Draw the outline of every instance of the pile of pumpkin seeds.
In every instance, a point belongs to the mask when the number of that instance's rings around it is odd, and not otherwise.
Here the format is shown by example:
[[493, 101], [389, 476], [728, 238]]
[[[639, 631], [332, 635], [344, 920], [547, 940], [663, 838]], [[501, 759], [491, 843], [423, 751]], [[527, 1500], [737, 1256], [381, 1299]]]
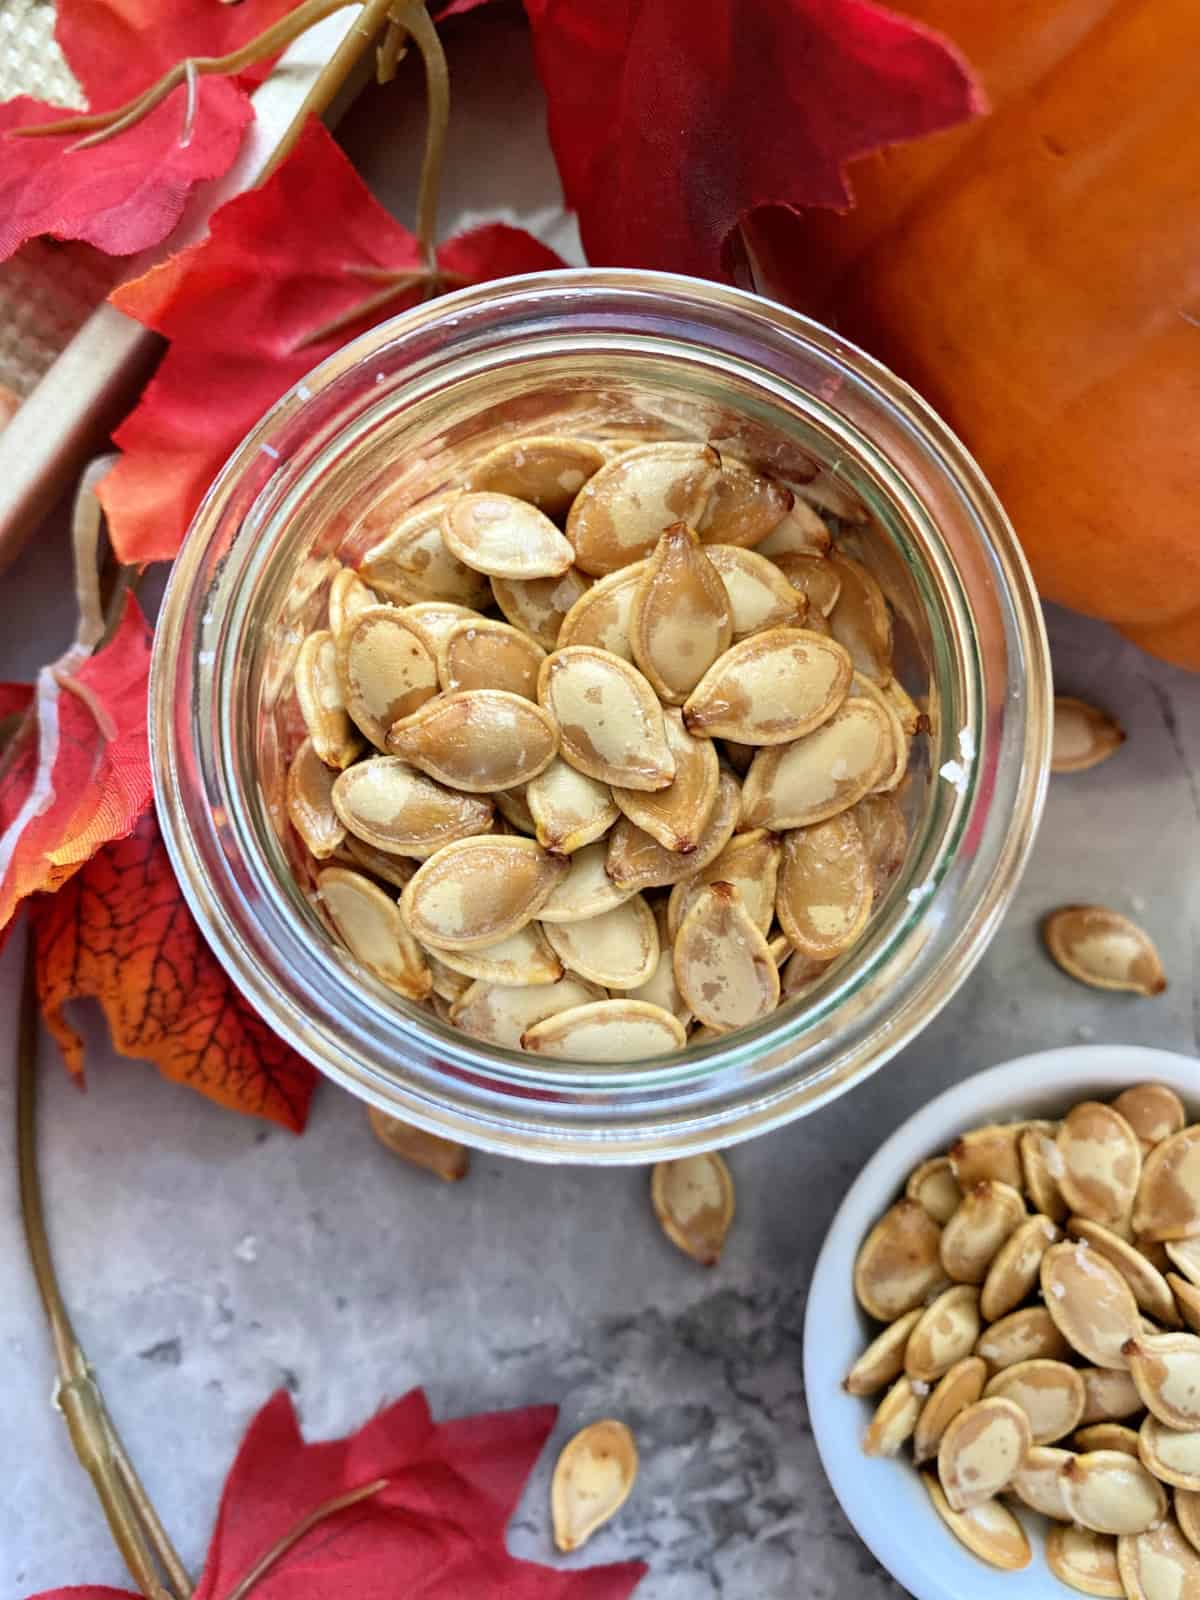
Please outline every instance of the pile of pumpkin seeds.
[[907, 825], [898, 797], [924, 716], [893, 674], [892, 610], [872, 573], [796, 488], [698, 442], [605, 443], [541, 435], [502, 444], [474, 463], [463, 486], [396, 513], [390, 498], [369, 509], [350, 544], [364, 551], [355, 569], [339, 566], [328, 587], [327, 625], [303, 639], [293, 676], [306, 736], [291, 760], [286, 787], [288, 818], [313, 859], [317, 909], [353, 957], [393, 990], [481, 1040], [567, 1061], [618, 1062], [671, 1052], [759, 1021], [806, 989], [857, 941], [907, 849]]
[[1177, 1600], [1200, 1594], [1200, 1124], [1189, 1125], [1180, 1098], [1165, 1085], [1147, 1083], [1128, 1088], [1110, 1104], [1086, 1100], [1056, 1122], [1038, 1121], [977, 1127], [911, 1173], [904, 1195], [873, 1228], [859, 1251], [854, 1270], [855, 1295], [866, 1314], [884, 1325], [844, 1380], [849, 1394], [882, 1395], [863, 1439], [868, 1454], [895, 1455], [907, 1444], [938, 1513], [966, 1548], [995, 1567], [1017, 1571], [1032, 1559], [1028, 1539], [1007, 1498], [1052, 1519], [1045, 1557], [1055, 1575], [1078, 1592], [1143, 1600]]

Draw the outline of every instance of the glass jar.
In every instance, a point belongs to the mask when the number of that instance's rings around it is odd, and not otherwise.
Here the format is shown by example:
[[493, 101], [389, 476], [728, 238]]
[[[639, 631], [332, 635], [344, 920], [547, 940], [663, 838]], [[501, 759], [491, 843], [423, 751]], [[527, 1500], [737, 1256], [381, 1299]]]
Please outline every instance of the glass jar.
[[[1050, 669], [1038, 601], [1013, 530], [965, 447], [908, 387], [857, 349], [793, 311], [730, 288], [662, 274], [584, 269], [512, 279], [462, 291], [412, 310], [349, 344], [283, 397], [237, 449], [201, 507], [175, 566], [157, 632], [151, 692], [154, 773], [161, 826], [186, 899], [219, 960], [266, 1021], [333, 1080], [399, 1118], [468, 1144], [530, 1159], [605, 1163], [655, 1160], [738, 1141], [813, 1110], [880, 1067], [944, 1006], [980, 957], [1013, 893], [1033, 839], [1045, 791], [1051, 723]], [[301, 638], [322, 620], [333, 552], [355, 555], [354, 524], [384, 483], [413, 501], [461, 480], [461, 462], [516, 430], [712, 440], [807, 486], [878, 575], [897, 612], [897, 674], [925, 706], [931, 728], [908, 790], [908, 857], [860, 942], [809, 991], [756, 1026], [652, 1060], [603, 1067], [552, 1061], [482, 1044], [386, 990], [333, 941], [316, 910], [283, 805], [283, 771], [299, 732], [289, 676]]]

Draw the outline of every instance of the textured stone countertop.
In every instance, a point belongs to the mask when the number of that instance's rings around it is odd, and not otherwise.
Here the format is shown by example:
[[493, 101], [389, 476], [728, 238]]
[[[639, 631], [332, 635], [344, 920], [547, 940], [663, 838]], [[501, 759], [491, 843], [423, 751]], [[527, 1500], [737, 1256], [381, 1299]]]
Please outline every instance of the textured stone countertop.
[[[1121, 1040], [1200, 1054], [1200, 680], [1152, 662], [1101, 626], [1055, 612], [1048, 617], [1059, 686], [1106, 704], [1129, 730], [1129, 744], [1102, 770], [1054, 781], [1032, 865], [992, 948], [965, 987], [922, 1037], [872, 1079], [822, 1112], [731, 1153], [739, 1216], [720, 1267], [706, 1273], [672, 1250], [652, 1220], [646, 1172], [550, 1169], [477, 1155], [468, 1181], [451, 1188], [399, 1165], [374, 1142], [359, 1104], [323, 1085], [304, 1139], [229, 1114], [112, 1053], [96, 1017], [86, 1009], [90, 1092], [81, 1098], [44, 1042], [43, 1162], [52, 1234], [65, 1291], [117, 1422], [186, 1561], [200, 1568], [221, 1483], [248, 1418], [275, 1387], [287, 1384], [312, 1438], [352, 1429], [384, 1399], [423, 1383], [439, 1417], [545, 1400], [561, 1406], [559, 1427], [511, 1527], [514, 1551], [552, 1561], [545, 1492], [555, 1445], [595, 1415], [617, 1414], [636, 1430], [644, 1465], [633, 1500], [575, 1562], [642, 1556], [652, 1567], [637, 1600], [773, 1600], [786, 1594], [877, 1600], [900, 1594], [847, 1527], [824, 1480], [809, 1429], [800, 1368], [807, 1278], [831, 1215], [858, 1168], [899, 1121], [948, 1084], [993, 1063], [1052, 1044]], [[0, 1506], [0, 1600], [68, 1583], [123, 1583], [121, 1566], [51, 1401], [51, 1353], [22, 1247], [15, 1193], [13, 1032], [22, 946], [18, 936], [0, 963], [0, 1209], [0, 1404], [6, 1471]], [[1091, 992], [1058, 973], [1040, 951], [1035, 924], [1045, 908], [1076, 899], [1099, 900], [1139, 917], [1160, 945], [1172, 986], [1154, 1001]], [[27, 675], [66, 640], [68, 585], [62, 540], [47, 535], [5, 579], [0, 679]], [[450, 207], [458, 216], [487, 203], [463, 176], [471, 139], [513, 105], [513, 84], [528, 82], [523, 42], [509, 23], [489, 23], [459, 73], [482, 103], [460, 117], [450, 175]], [[562, 219], [538, 197], [553, 192], [533, 113], [496, 155], [495, 193], [524, 184], [521, 212], [561, 245]], [[367, 149], [380, 112], [371, 103], [356, 108], [350, 142]], [[408, 116], [398, 147], [417, 142]], [[411, 173], [386, 174], [402, 194]], [[484, 47], [496, 71], [482, 79]]]

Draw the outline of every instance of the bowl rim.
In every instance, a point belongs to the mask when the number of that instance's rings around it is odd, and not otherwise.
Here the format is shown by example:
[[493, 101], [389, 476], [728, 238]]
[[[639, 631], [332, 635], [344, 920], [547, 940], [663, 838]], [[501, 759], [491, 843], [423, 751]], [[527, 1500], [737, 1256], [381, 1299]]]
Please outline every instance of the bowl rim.
[[[1068, 1106], [1096, 1091], [1108, 1096], [1135, 1083], [1154, 1081], [1167, 1083], [1200, 1112], [1200, 1062], [1184, 1053], [1156, 1047], [1124, 1045], [1076, 1045], [1050, 1048], [1001, 1063], [958, 1082], [903, 1121], [875, 1152], [845, 1193], [826, 1233], [811, 1277], [803, 1331], [804, 1386], [814, 1441], [828, 1482], [852, 1527], [880, 1564], [918, 1600], [1014, 1600], [1060, 1600], [1073, 1593], [1036, 1562], [1041, 1549], [1043, 1519], [1018, 1511], [1036, 1559], [1024, 1572], [1027, 1588], [1016, 1590], [1012, 1574], [992, 1569], [959, 1545], [933, 1509], [912, 1462], [904, 1458], [870, 1458], [860, 1451], [866, 1401], [845, 1394], [840, 1382], [854, 1355], [839, 1338], [851, 1324], [862, 1337], [867, 1322], [853, 1294], [852, 1264], [866, 1232], [902, 1190], [905, 1178], [920, 1161], [945, 1150], [957, 1134], [993, 1119], [1010, 1120]], [[1045, 1585], [1027, 1586], [1033, 1576], [1045, 1579]]]

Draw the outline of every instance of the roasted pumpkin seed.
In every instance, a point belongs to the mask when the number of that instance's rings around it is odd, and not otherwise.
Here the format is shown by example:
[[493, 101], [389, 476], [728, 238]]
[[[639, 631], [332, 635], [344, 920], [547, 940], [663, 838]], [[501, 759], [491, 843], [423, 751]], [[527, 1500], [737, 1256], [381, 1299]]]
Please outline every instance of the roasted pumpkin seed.
[[858, 1396], [872, 1395], [898, 1378], [905, 1369], [905, 1350], [909, 1336], [925, 1312], [918, 1306], [898, 1319], [883, 1330], [868, 1346], [855, 1362], [843, 1382], [843, 1388], [847, 1393]]
[[[1165, 1277], [1165, 1281], [1171, 1291], [1180, 1316], [1184, 1324], [1194, 1333], [1200, 1333], [1200, 1290], [1191, 1282], [1174, 1273], [1168, 1272]], [[1167, 1321], [1170, 1326], [1171, 1319], [1159, 1319]]]
[[659, 1007], [625, 997], [578, 1006], [562, 1012], [532, 1026], [522, 1035], [522, 1047], [529, 1051], [581, 1062], [626, 1065], [639, 1059], [659, 1056], [683, 1048], [687, 1040], [686, 1030], [672, 1014]]
[[596, 1530], [620, 1509], [631, 1492], [638, 1470], [638, 1455], [633, 1435], [623, 1423], [608, 1419], [590, 1424], [572, 1438], [559, 1455], [552, 1478], [551, 1501], [555, 1543], [560, 1552], [578, 1550]]
[[1125, 1090], [1113, 1102], [1113, 1108], [1126, 1120], [1138, 1139], [1144, 1156], [1154, 1146], [1182, 1130], [1186, 1123], [1185, 1109], [1178, 1095], [1166, 1085], [1155, 1083], [1143, 1083]]
[[924, 1304], [929, 1293], [944, 1281], [939, 1252], [941, 1229], [918, 1202], [906, 1198], [893, 1205], [869, 1232], [857, 1254], [854, 1270], [854, 1290], [860, 1306], [874, 1319], [887, 1323]]
[[1080, 1422], [1085, 1425], [1098, 1422], [1115, 1421], [1136, 1416], [1142, 1409], [1142, 1403], [1129, 1372], [1097, 1367], [1079, 1368], [1085, 1391], [1085, 1409]]
[[789, 1000], [801, 997], [814, 987], [831, 963], [814, 960], [803, 952], [795, 951], [788, 959], [782, 970], [782, 997]]
[[695, 1017], [706, 1025], [727, 1029], [744, 1026], [767, 1016], [779, 1001], [780, 978], [766, 941], [747, 910], [736, 887], [719, 880], [703, 888], [680, 925], [673, 956], [676, 981], [680, 993]]
[[[1200, 1238], [1191, 1237], [1165, 1241], [1163, 1248], [1170, 1262], [1193, 1284], [1200, 1285]], [[1145, 1240], [1139, 1235], [1139, 1243], [1145, 1244]]]
[[666, 906], [660, 901], [652, 907], [659, 935], [659, 955], [653, 974], [642, 984], [626, 992], [628, 998], [644, 1001], [671, 1012], [685, 1027], [692, 1021], [692, 1013], [679, 991], [674, 974], [672, 939], [668, 931]]
[[1111, 1230], [1086, 1218], [1071, 1216], [1067, 1225], [1070, 1234], [1104, 1257], [1126, 1280], [1140, 1308], [1156, 1321], [1175, 1327], [1179, 1325], [1179, 1317], [1169, 1285], [1163, 1276], [1137, 1249]]
[[555, 649], [563, 619], [589, 588], [590, 580], [574, 566], [559, 576], [526, 580], [491, 578], [491, 590], [496, 604], [508, 622], [525, 633], [547, 651]]
[[1068, 1206], [1059, 1189], [1055, 1172], [1061, 1169], [1061, 1161], [1054, 1138], [1036, 1124], [1021, 1129], [1018, 1142], [1024, 1184], [1037, 1211], [1057, 1223], [1061, 1223], [1068, 1215]]
[[414, 848], [429, 852], [455, 839], [486, 833], [491, 825], [494, 810], [490, 800], [453, 792], [422, 774], [398, 757], [376, 756], [353, 765], [339, 775], [332, 788], [332, 806], [341, 825], [355, 837], [384, 852], [400, 853]]
[[[653, 975], [659, 956], [659, 941], [654, 915], [640, 894], [622, 899], [609, 909], [582, 920], [547, 922], [543, 927], [549, 943], [569, 970], [608, 989], [629, 990], [639, 987]], [[576, 860], [582, 870], [588, 870], [588, 882], [604, 877], [597, 846], [587, 861]], [[609, 882], [609, 894], [621, 895]]]
[[653, 1208], [664, 1233], [677, 1248], [704, 1266], [716, 1266], [734, 1216], [735, 1192], [732, 1177], [722, 1156], [714, 1151], [659, 1163], [653, 1167], [651, 1190]]
[[599, 648], [631, 662], [634, 660], [630, 631], [635, 595], [649, 563], [643, 559], [598, 580], [577, 599], [562, 621], [557, 640], [558, 649], [576, 645]]
[[698, 873], [718, 856], [733, 836], [740, 806], [740, 789], [735, 779], [727, 772], [719, 776], [716, 800], [707, 825], [694, 851], [686, 855], [668, 850], [625, 817], [618, 821], [609, 836], [606, 870], [618, 885], [631, 891], [671, 885]]
[[1157, 1416], [1150, 1415], [1143, 1422], [1136, 1438], [1136, 1450], [1146, 1468], [1162, 1482], [1187, 1490], [1200, 1491], [1200, 1429], [1181, 1430], [1164, 1424]]
[[568, 855], [597, 840], [614, 824], [620, 813], [609, 786], [579, 771], [560, 756], [527, 784], [524, 797], [540, 843], [551, 852]]
[[788, 580], [774, 563], [753, 551], [727, 544], [705, 544], [705, 553], [722, 580], [727, 597], [733, 640], [740, 640], [764, 630], [784, 626], [803, 626], [809, 602]]
[[1044, 1216], [1035, 1215], [1020, 1224], [994, 1257], [983, 1285], [980, 1301], [981, 1312], [986, 1322], [994, 1322], [1021, 1304], [1038, 1284], [1041, 1259], [1048, 1247], [1060, 1238], [1059, 1229]]
[[867, 924], [873, 900], [873, 880], [862, 836], [852, 816], [844, 814], [811, 826], [790, 831], [784, 837], [775, 908], [782, 928], [796, 950], [817, 961], [829, 961], [854, 944]]
[[1124, 1344], [1122, 1352], [1143, 1403], [1151, 1413], [1170, 1427], [1187, 1431], [1200, 1428], [1200, 1337], [1192, 1333], [1180, 1332], [1152, 1335], [1140, 1330]]
[[379, 850], [348, 833], [345, 840], [344, 848], [351, 864], [380, 880], [403, 890], [414, 874], [418, 863], [412, 856], [403, 856]]
[[702, 548], [697, 535], [682, 521], [664, 530], [648, 560], [633, 595], [628, 635], [635, 662], [665, 705], [682, 704], [718, 658], [728, 650], [732, 636], [731, 612], [724, 582]]
[[438, 693], [437, 666], [420, 634], [406, 621], [403, 612], [387, 605], [362, 610], [346, 627], [336, 642], [337, 669], [347, 711], [356, 725], [377, 749], [385, 749], [388, 730], [397, 721], [410, 716]]
[[321, 903], [351, 955], [385, 984], [408, 999], [422, 1000], [432, 991], [432, 977], [419, 944], [406, 927], [394, 899], [362, 874], [340, 867], [328, 867], [317, 875], [317, 888]]
[[1124, 1277], [1102, 1255], [1075, 1241], [1052, 1245], [1043, 1257], [1039, 1276], [1047, 1311], [1071, 1346], [1089, 1362], [1102, 1367], [1124, 1369], [1130, 1364], [1122, 1348], [1141, 1331], [1136, 1301]]
[[721, 472], [720, 456], [707, 445], [668, 441], [632, 448], [601, 468], [579, 491], [566, 518], [566, 534], [574, 548], [576, 564], [586, 573], [599, 577], [647, 556], [665, 528], [681, 520], [694, 527], [700, 520]]
[[447, 966], [471, 980], [504, 987], [521, 988], [554, 984], [563, 977], [563, 965], [547, 942], [540, 926], [531, 922], [499, 940], [467, 950], [439, 949], [438, 958]]
[[719, 761], [712, 741], [694, 738], [685, 727], [679, 709], [670, 706], [662, 713], [666, 741], [674, 762], [674, 776], [667, 786], [652, 792], [613, 784], [610, 796], [622, 813], [637, 827], [655, 839], [666, 850], [683, 854], [694, 853], [704, 833], [715, 805], [720, 774]]
[[[981, 1397], [987, 1378], [987, 1364], [981, 1357], [969, 1355], [953, 1365], [937, 1383], [923, 1405], [913, 1437], [914, 1459], [918, 1465], [935, 1456], [946, 1428], [956, 1415]], [[919, 1308], [908, 1316], [918, 1319], [922, 1314]]]
[[1046, 916], [1041, 929], [1048, 951], [1063, 972], [1092, 987], [1155, 996], [1168, 987], [1157, 950], [1144, 930], [1119, 913], [1100, 906], [1065, 906]]
[[442, 518], [455, 493], [436, 496], [395, 520], [391, 510], [395, 497], [386, 496], [366, 513], [360, 531], [368, 535], [394, 523], [389, 531], [369, 545], [358, 568], [360, 577], [376, 591], [391, 600], [407, 604], [431, 601], [451, 602], [478, 611], [487, 605], [489, 598], [487, 579], [460, 561], [447, 546], [442, 535]]
[[556, 981], [516, 987], [476, 979], [452, 1007], [451, 1020], [466, 1033], [492, 1044], [519, 1050], [522, 1034], [536, 1023], [567, 1009], [607, 998], [605, 991], [567, 973]]
[[552, 717], [538, 703], [502, 690], [476, 689], [441, 696], [391, 726], [387, 736], [388, 748], [433, 778], [465, 793], [489, 793], [527, 783], [550, 765], [558, 750], [558, 729]]
[[527, 580], [559, 576], [574, 564], [574, 550], [547, 515], [529, 502], [505, 494], [485, 491], [464, 493], [453, 498], [442, 513], [441, 532], [447, 547], [464, 565], [474, 571], [506, 579]]
[[949, 1504], [955, 1511], [964, 1511], [994, 1497], [1010, 1485], [1032, 1443], [1030, 1424], [1024, 1411], [1009, 1399], [984, 1397], [954, 1416], [944, 1432], [938, 1451], [938, 1477]]
[[476, 689], [498, 689], [536, 701], [538, 673], [546, 652], [526, 634], [508, 624], [485, 618], [476, 618], [451, 628], [437, 650], [438, 675], [442, 689], [448, 693]]
[[922, 1401], [911, 1380], [903, 1375], [889, 1389], [876, 1409], [862, 1440], [862, 1451], [869, 1456], [891, 1457], [896, 1455], [913, 1432], [919, 1417]]
[[1072, 1441], [1074, 1448], [1079, 1452], [1098, 1450], [1115, 1450], [1136, 1458], [1140, 1456], [1138, 1431], [1115, 1422], [1100, 1422], [1077, 1428]]
[[1063, 1499], [1073, 1521], [1094, 1532], [1116, 1536], [1142, 1533], [1156, 1526], [1168, 1513], [1168, 1500], [1163, 1488], [1139, 1461], [1119, 1451], [1096, 1451], [1072, 1456], [1062, 1469]]
[[908, 830], [903, 811], [892, 794], [872, 793], [863, 797], [848, 812], [858, 825], [872, 870], [873, 901], [878, 904], [906, 857], [908, 842]]
[[294, 686], [303, 721], [314, 750], [322, 762], [329, 766], [340, 769], [347, 767], [361, 751], [362, 742], [347, 712], [342, 684], [337, 669], [337, 651], [333, 636], [327, 629], [310, 634], [299, 649], [294, 670]]
[[1085, 1594], [1124, 1600], [1125, 1592], [1119, 1572], [1116, 1540], [1077, 1526], [1059, 1526], [1049, 1530], [1045, 1544], [1045, 1554], [1047, 1565], [1052, 1574], [1068, 1587]]
[[885, 690], [870, 679], [856, 672], [852, 681], [851, 694], [856, 697], [871, 699], [876, 703], [887, 718], [891, 732], [892, 757], [890, 765], [880, 778], [874, 793], [892, 793], [898, 789], [907, 772], [909, 756], [909, 740], [894, 703]]
[[668, 918], [671, 939], [676, 938], [683, 919], [701, 891], [713, 882], [720, 881], [732, 884], [738, 889], [747, 912], [764, 936], [769, 932], [774, 915], [777, 878], [782, 849], [780, 839], [765, 830], [754, 830], [748, 833], [735, 835], [715, 859], [701, 871], [683, 879], [671, 889]]
[[1062, 1493], [1061, 1473], [1070, 1458], [1070, 1452], [1059, 1447], [1035, 1444], [1030, 1449], [1012, 1481], [1011, 1490], [1023, 1504], [1047, 1517], [1061, 1521], [1070, 1521], [1070, 1515], [1066, 1508]]
[[1200, 1600], [1200, 1554], [1182, 1534], [1176, 1522], [1169, 1517], [1160, 1524], [1137, 1536], [1126, 1536], [1118, 1540], [1118, 1566], [1127, 1600]]
[[357, 573], [348, 568], [342, 568], [336, 573], [330, 585], [328, 599], [329, 629], [336, 640], [358, 613], [380, 603], [379, 596], [360, 579]]
[[665, 788], [674, 778], [675, 762], [666, 735], [662, 709], [649, 683], [635, 667], [615, 656], [592, 647], [572, 646], [549, 655], [539, 673], [539, 701], [560, 726], [562, 754], [571, 764], [589, 776], [620, 787], [650, 791]]
[[964, 1190], [978, 1182], [990, 1180], [1004, 1183], [1017, 1190], [1021, 1188], [1023, 1176], [1018, 1150], [1018, 1141], [1021, 1131], [1021, 1124], [991, 1124], [970, 1130], [959, 1137], [949, 1151], [950, 1165], [959, 1184]]
[[375, 1107], [368, 1107], [368, 1116], [371, 1128], [381, 1143], [391, 1152], [407, 1162], [425, 1169], [448, 1182], [459, 1181], [468, 1175], [470, 1159], [468, 1150], [462, 1145], [413, 1126], [386, 1114]]
[[1079, 699], [1068, 696], [1055, 696], [1051, 769], [1054, 773], [1068, 773], [1086, 770], [1099, 764], [1115, 753], [1125, 739], [1125, 733], [1111, 716]]
[[460, 840], [445, 846], [421, 866], [403, 892], [401, 906], [406, 923], [415, 937], [439, 951], [475, 949], [494, 944], [514, 933], [535, 917], [568, 870], [568, 861], [551, 855], [525, 836], [488, 836]]
[[1132, 1219], [1136, 1235], [1154, 1241], [1178, 1241], [1200, 1234], [1200, 1125], [1191, 1125], [1156, 1145], [1145, 1159]]
[[467, 607], [450, 602], [428, 601], [415, 603], [404, 607], [402, 613], [405, 621], [417, 632], [436, 661], [441, 644], [453, 629], [461, 622], [476, 622], [479, 614]]
[[814, 613], [826, 618], [830, 616], [840, 595], [841, 581], [835, 568], [820, 554], [798, 552], [774, 555], [772, 559], [789, 586], [805, 597], [810, 615]]
[[756, 546], [757, 552], [776, 561], [795, 555], [827, 556], [833, 542], [828, 526], [820, 515], [800, 497], [794, 497], [792, 507], [776, 525]]
[[[1200, 1551], [1200, 1492], [1188, 1490], [1176, 1489], [1173, 1496], [1175, 1514], [1181, 1531], [1187, 1541], [1196, 1551]], [[1193, 1594], [1187, 1600], [1197, 1600], [1197, 1596]]]
[[727, 650], [708, 670], [684, 703], [684, 718], [692, 732], [707, 737], [726, 738], [758, 746], [787, 746], [829, 723], [848, 695], [852, 673], [849, 658], [841, 646], [806, 629], [779, 627], [754, 634]]
[[1026, 1216], [1023, 1199], [1015, 1188], [994, 1180], [982, 1180], [965, 1191], [961, 1204], [943, 1230], [941, 1242], [942, 1266], [954, 1282], [983, 1284], [995, 1255]]
[[944, 1227], [962, 1200], [962, 1191], [954, 1175], [948, 1157], [933, 1157], [920, 1164], [909, 1177], [906, 1187], [906, 1196], [919, 1202], [938, 1224]]
[[1085, 1101], [1072, 1108], [1061, 1124], [1055, 1141], [1063, 1168], [1056, 1176], [1060, 1191], [1076, 1215], [1110, 1226], [1122, 1224], [1131, 1214], [1141, 1172], [1141, 1148], [1131, 1127], [1113, 1108], [1096, 1101]]
[[527, 785], [517, 785], [510, 789], [495, 791], [489, 798], [507, 825], [507, 829], [502, 829], [493, 822], [493, 831], [501, 832], [506, 831], [521, 833], [532, 838], [536, 836], [537, 827], [527, 802]]
[[906, 1347], [904, 1369], [910, 1378], [927, 1383], [938, 1381], [953, 1365], [971, 1355], [980, 1332], [979, 1291], [970, 1286], [956, 1285], [945, 1290], [927, 1307], [910, 1336]]
[[730, 547], [752, 547], [762, 542], [792, 509], [795, 497], [784, 484], [754, 470], [741, 462], [723, 455], [721, 472], [698, 526], [705, 544], [720, 544]]
[[[855, 697], [846, 700], [828, 721], [812, 733], [789, 744], [760, 750], [747, 773], [743, 788], [743, 826], [764, 826], [779, 830], [811, 826], [849, 809], [877, 784], [892, 758], [892, 728], [884, 712], [871, 700]], [[745, 643], [752, 644], [768, 635], [759, 635]]]
[[630, 899], [634, 891], [616, 886], [605, 870], [607, 846], [601, 841], [582, 848], [571, 856], [569, 869], [540, 909], [538, 916], [541, 921], [555, 924], [587, 922], [617, 908]]
[[833, 637], [847, 650], [857, 671], [879, 683], [885, 683], [892, 675], [892, 629], [891, 614], [877, 580], [862, 563], [842, 552], [828, 558], [840, 582], [839, 596], [829, 616]]
[[1082, 1380], [1074, 1367], [1058, 1360], [1036, 1359], [1011, 1365], [996, 1374], [988, 1383], [984, 1392], [987, 1397], [998, 1395], [1018, 1404], [1029, 1419], [1034, 1445], [1046, 1445], [1066, 1437], [1076, 1428], [1083, 1413], [1085, 1396]]
[[495, 493], [527, 501], [552, 518], [564, 517], [580, 488], [606, 461], [605, 453], [597, 446], [586, 440], [556, 435], [536, 435], [508, 440], [492, 449], [473, 466], [467, 476], [465, 486], [470, 491]]
[[285, 787], [285, 800], [289, 819], [311, 854], [323, 860], [334, 854], [345, 839], [345, 828], [333, 806], [331, 798], [336, 776], [317, 754], [310, 736], [301, 743], [288, 768]]
[[992, 1368], [999, 1370], [1033, 1359], [1067, 1359], [1071, 1353], [1070, 1347], [1048, 1312], [1042, 1305], [1017, 1310], [999, 1319], [984, 1331], [977, 1344], [976, 1353], [987, 1361]]
[[1020, 1524], [1010, 1510], [998, 1500], [987, 1500], [962, 1511], [953, 1510], [934, 1472], [924, 1471], [920, 1476], [938, 1515], [955, 1537], [969, 1552], [989, 1565], [1004, 1571], [1020, 1570], [1029, 1565], [1032, 1555], [1028, 1540]]

